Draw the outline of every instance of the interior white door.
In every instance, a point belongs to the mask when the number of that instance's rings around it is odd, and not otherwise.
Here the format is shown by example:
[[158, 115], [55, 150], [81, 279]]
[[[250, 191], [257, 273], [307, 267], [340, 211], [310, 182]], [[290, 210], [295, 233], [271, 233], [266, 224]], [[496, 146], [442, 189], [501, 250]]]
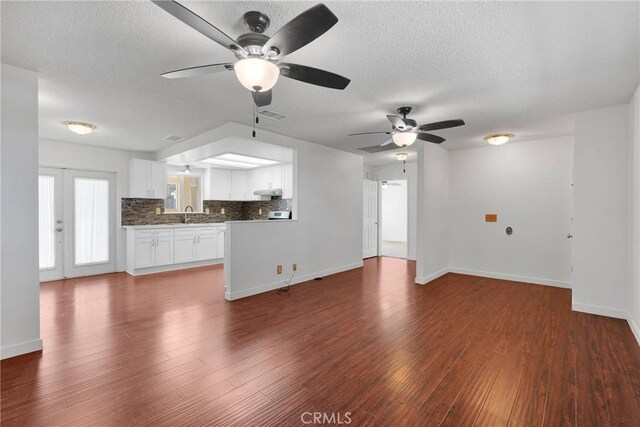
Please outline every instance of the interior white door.
[[363, 258], [373, 257], [378, 255], [378, 182], [371, 180], [363, 180]]
[[39, 248], [40, 280], [42, 282], [62, 279], [64, 275], [64, 232], [63, 211], [63, 173], [61, 169], [45, 168], [39, 168]]
[[64, 255], [65, 277], [76, 277], [109, 273], [116, 271], [115, 228], [115, 175], [111, 173], [70, 170], [66, 169], [64, 173], [64, 223], [67, 224], [66, 230]]

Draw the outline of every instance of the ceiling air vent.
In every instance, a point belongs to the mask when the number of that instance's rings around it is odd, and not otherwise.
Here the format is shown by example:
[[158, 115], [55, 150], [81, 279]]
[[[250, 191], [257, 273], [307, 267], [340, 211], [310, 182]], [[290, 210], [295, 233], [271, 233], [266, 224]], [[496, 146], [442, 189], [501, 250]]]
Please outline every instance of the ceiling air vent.
[[176, 142], [182, 139], [183, 139], [183, 137], [174, 135], [170, 135], [164, 138], [163, 139], [168, 142]]
[[286, 116], [276, 113], [272, 111], [264, 109], [266, 110], [263, 110], [259, 111], [258, 115], [264, 117], [274, 120], [279, 121], [287, 118]]

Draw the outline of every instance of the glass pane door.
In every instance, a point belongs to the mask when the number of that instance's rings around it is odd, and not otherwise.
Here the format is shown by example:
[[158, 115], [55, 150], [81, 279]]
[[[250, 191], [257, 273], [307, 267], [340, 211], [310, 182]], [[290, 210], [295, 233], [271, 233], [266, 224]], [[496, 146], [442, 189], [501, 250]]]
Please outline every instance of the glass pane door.
[[75, 251], [74, 255], [75, 265], [83, 265], [109, 262], [109, 181], [105, 179], [99, 179], [76, 177], [74, 181], [75, 196], [74, 201]]
[[63, 278], [63, 208], [62, 187], [63, 175], [61, 169], [40, 168], [38, 181], [39, 185], [38, 198], [39, 214], [39, 253], [40, 281], [49, 281]]

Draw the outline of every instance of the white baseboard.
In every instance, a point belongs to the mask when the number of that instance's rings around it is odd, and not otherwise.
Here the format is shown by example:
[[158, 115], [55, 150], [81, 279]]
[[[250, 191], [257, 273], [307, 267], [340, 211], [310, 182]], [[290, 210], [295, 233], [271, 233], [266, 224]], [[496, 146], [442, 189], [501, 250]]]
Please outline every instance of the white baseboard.
[[[230, 301], [282, 288], [286, 284], [281, 280], [278, 281], [242, 290], [236, 291], [230, 291], [228, 285], [225, 294], [225, 298]], [[290, 285], [294, 285], [308, 281], [318, 277], [323, 277], [362, 267], [364, 263], [361, 261], [356, 263], [312, 273], [294, 277]]]
[[640, 328], [636, 324], [630, 315], [627, 319], [628, 325], [629, 323], [630, 328], [636, 339], [639, 345], [640, 345]]
[[137, 269], [131, 271], [127, 270], [126, 272], [132, 276], [136, 276], [152, 274], [198, 267], [221, 264], [225, 261], [221, 258], [219, 259], [212, 260], [196, 261], [187, 263], [175, 264], [171, 264], [163, 266]]
[[572, 310], [585, 313], [598, 315], [628, 320], [629, 316], [627, 312], [623, 310], [615, 308], [593, 305], [579, 303], [574, 300], [572, 302]]
[[36, 339], [38, 340], [33, 340], [0, 348], [0, 359], [5, 359], [41, 350], [43, 348], [41, 339]]
[[427, 276], [416, 276], [415, 281], [416, 284], [424, 285], [448, 273], [449, 273], [449, 269], [444, 269], [432, 274], [431, 274]]
[[571, 289], [573, 285], [569, 282], [559, 281], [557, 280], [515, 275], [482, 271], [466, 269], [462, 268], [450, 267], [449, 272], [461, 274], [477, 276], [489, 278], [535, 284]]

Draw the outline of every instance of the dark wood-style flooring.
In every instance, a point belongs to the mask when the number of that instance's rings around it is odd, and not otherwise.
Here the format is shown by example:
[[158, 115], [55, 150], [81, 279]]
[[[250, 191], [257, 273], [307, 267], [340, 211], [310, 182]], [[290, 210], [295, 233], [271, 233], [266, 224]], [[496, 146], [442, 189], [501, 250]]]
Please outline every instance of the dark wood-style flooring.
[[222, 269], [216, 266], [134, 278], [122, 273], [42, 284], [41, 293], [43, 352], [2, 361], [2, 426], [108, 425], [300, 425], [303, 412], [334, 413], [334, 421], [350, 419], [351, 425], [490, 426], [638, 426], [640, 422], [640, 349], [625, 321], [571, 312], [570, 290], [453, 274], [449, 274], [425, 286], [414, 285], [415, 264], [398, 259], [376, 258], [364, 261], [366, 267], [293, 287], [288, 294], [269, 293], [232, 302], [223, 300]]

